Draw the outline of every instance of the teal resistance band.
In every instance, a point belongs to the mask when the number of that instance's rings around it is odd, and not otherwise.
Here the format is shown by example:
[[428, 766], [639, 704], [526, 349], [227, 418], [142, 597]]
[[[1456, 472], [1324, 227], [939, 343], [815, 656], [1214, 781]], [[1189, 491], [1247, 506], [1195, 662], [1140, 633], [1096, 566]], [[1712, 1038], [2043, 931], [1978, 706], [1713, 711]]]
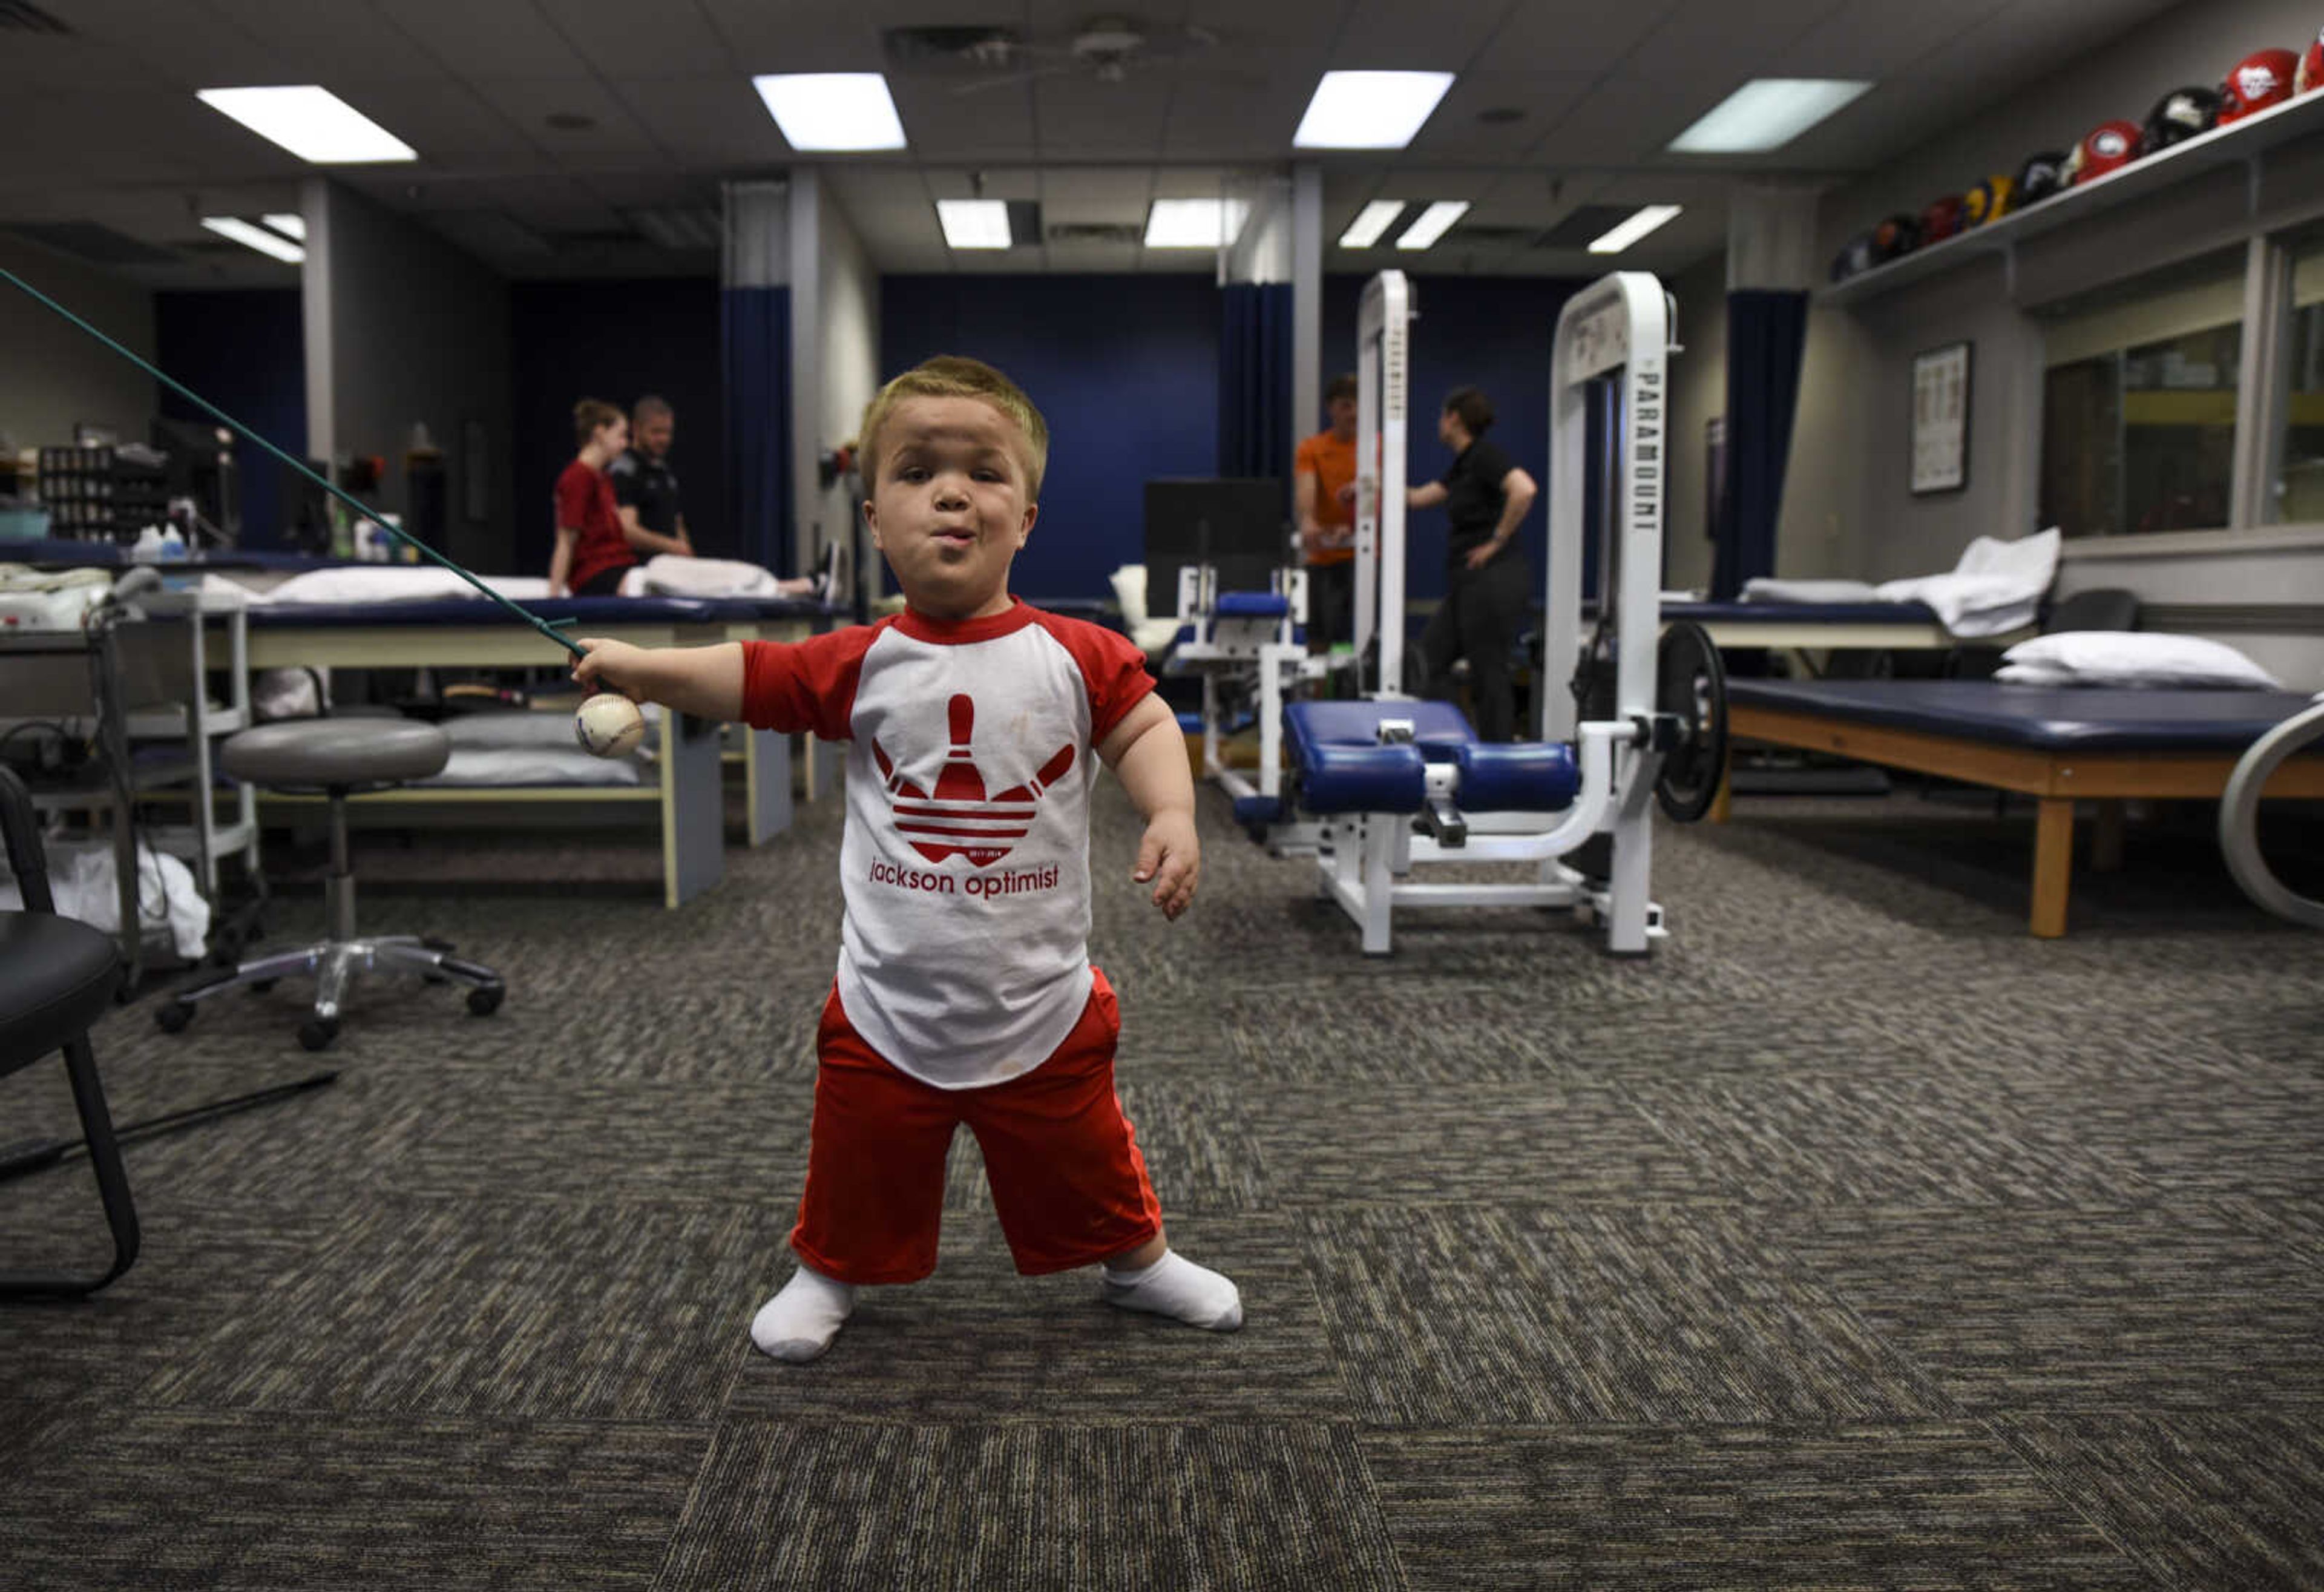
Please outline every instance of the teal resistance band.
[[0, 277], [257, 445], [348, 506], [364, 520], [392, 533], [429, 559], [448, 569], [578, 658], [586, 655], [585, 651], [558, 629], [572, 620], [549, 622], [495, 591], [468, 570], [395, 526], [380, 520], [366, 505], [312, 471], [306, 465], [140, 356], [5, 268], [0, 268]]

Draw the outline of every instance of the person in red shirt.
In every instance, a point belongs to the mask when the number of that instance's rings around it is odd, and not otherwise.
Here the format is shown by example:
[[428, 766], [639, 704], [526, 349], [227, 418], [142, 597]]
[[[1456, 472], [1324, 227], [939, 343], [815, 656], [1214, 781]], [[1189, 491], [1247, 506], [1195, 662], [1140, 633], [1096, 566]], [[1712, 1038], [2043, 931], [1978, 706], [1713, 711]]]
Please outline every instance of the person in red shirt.
[[1011, 563], [1035, 525], [1050, 434], [1024, 391], [982, 362], [945, 356], [894, 378], [873, 401], [859, 433], [869, 487], [863, 519], [908, 601], [904, 613], [800, 641], [649, 649], [584, 636], [575, 680], [701, 717], [849, 742], [839, 967], [817, 1030], [818, 1069], [792, 1277], [753, 1318], [752, 1342], [775, 1359], [804, 1363], [824, 1353], [853, 1310], [860, 1287], [918, 1282], [936, 1265], [947, 1148], [963, 1122], [979, 1139], [1003, 1236], [1026, 1275], [1102, 1264], [1103, 1300], [1212, 1331], [1235, 1331], [1244, 1318], [1236, 1284], [1171, 1249], [1146, 1164], [1113, 1084], [1120, 1013], [1111, 985], [1087, 958], [1093, 898], [1088, 816], [1099, 765], [1111, 769], [1147, 823], [1130, 875], [1170, 921], [1191, 904], [1201, 869], [1194, 790], [1182, 735], [1133, 645], [1111, 629], [1030, 608], [1008, 589]]
[[607, 468], [629, 446], [629, 422], [619, 407], [586, 398], [576, 404], [574, 412], [578, 453], [559, 476], [554, 489], [556, 539], [549, 577], [552, 596], [605, 596], [617, 594], [622, 576], [639, 561], [637, 549], [651, 543], [650, 551], [688, 551], [677, 540], [624, 527]]
[[1358, 384], [1354, 375], [1342, 375], [1331, 383], [1325, 393], [1330, 427], [1299, 443], [1295, 458], [1295, 491], [1301, 545], [1308, 582], [1307, 632], [1312, 651], [1327, 653], [1334, 642], [1351, 640], [1353, 599], [1355, 435], [1358, 418]]

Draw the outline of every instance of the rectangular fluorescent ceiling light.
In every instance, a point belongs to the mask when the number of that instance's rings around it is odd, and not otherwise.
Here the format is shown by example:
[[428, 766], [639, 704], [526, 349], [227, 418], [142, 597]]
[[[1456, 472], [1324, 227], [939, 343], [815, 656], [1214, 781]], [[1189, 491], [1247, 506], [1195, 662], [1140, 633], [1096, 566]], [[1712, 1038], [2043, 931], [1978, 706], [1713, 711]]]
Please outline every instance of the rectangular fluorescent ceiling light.
[[310, 163], [327, 164], [371, 163], [417, 160], [416, 151], [323, 88], [309, 85], [204, 89], [198, 92], [199, 100]]
[[1250, 208], [1246, 200], [1209, 199], [1161, 199], [1152, 201], [1143, 242], [1147, 247], [1219, 248], [1230, 245], [1239, 236]]
[[1323, 73], [1294, 137], [1295, 147], [1397, 149], [1408, 146], [1453, 81], [1453, 73], [1430, 71], [1339, 70]]
[[1349, 248], [1369, 248], [1374, 245], [1403, 211], [1406, 207], [1403, 200], [1378, 199], [1369, 202], [1337, 241], [1340, 246]]
[[200, 219], [204, 227], [279, 260], [294, 264], [303, 262], [306, 253], [301, 245], [237, 218], [210, 217]]
[[1667, 148], [1674, 153], [1765, 153], [1780, 148], [1866, 93], [1874, 84], [1857, 80], [1769, 79], [1750, 80], [1679, 135]]
[[955, 250], [980, 249], [1007, 249], [1012, 243], [1006, 202], [999, 199], [947, 199], [936, 200], [938, 215], [947, 245]]
[[1589, 253], [1605, 255], [1618, 254], [1682, 213], [1682, 207], [1672, 205], [1649, 205], [1640, 208], [1634, 214], [1591, 242], [1588, 246]]
[[821, 74], [771, 74], [754, 77], [752, 82], [788, 143], [799, 152], [848, 152], [904, 149], [908, 143], [883, 75], [877, 73], [825, 73]]
[[1429, 205], [1414, 223], [1398, 237], [1396, 246], [1400, 250], [1424, 250], [1433, 245], [1471, 207], [1468, 201], [1438, 201]]
[[294, 213], [268, 213], [262, 218], [268, 227], [288, 237], [304, 242], [306, 232], [303, 216]]

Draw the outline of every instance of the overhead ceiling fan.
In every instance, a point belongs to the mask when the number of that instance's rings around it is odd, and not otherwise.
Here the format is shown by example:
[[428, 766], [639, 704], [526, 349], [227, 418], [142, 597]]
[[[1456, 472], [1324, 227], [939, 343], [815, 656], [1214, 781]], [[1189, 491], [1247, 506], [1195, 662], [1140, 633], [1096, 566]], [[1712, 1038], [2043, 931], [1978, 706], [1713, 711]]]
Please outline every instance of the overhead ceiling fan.
[[1106, 15], [1093, 19], [1063, 44], [1028, 42], [1005, 33], [991, 34], [964, 45], [958, 54], [964, 63], [992, 73], [954, 87], [953, 93], [971, 94], [1063, 74], [1080, 73], [1104, 83], [1120, 83], [1133, 72], [1202, 56], [1215, 49], [1220, 41], [1212, 32], [1193, 24], [1150, 31], [1124, 16]]

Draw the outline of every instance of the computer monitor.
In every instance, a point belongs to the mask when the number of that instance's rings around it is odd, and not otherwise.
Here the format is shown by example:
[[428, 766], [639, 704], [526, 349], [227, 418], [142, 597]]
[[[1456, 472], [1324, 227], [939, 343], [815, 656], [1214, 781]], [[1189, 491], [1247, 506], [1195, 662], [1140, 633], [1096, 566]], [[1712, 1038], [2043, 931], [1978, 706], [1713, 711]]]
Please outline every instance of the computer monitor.
[[1283, 481], [1278, 478], [1178, 478], [1148, 480], [1145, 485], [1144, 536], [1149, 612], [1158, 616], [1175, 612], [1180, 568], [1208, 563], [1217, 571], [1217, 588], [1222, 591], [1268, 590], [1274, 572], [1295, 561]]

